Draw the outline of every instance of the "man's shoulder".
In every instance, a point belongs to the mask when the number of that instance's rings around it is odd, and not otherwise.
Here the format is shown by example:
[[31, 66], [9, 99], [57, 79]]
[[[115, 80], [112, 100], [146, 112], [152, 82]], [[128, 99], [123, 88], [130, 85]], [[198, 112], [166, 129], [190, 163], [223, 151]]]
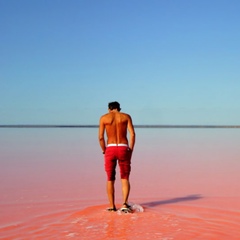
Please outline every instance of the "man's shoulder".
[[108, 113], [104, 114], [100, 117], [102, 118], [108, 115]]
[[101, 116], [100, 119], [101, 120], [102, 120], [107, 117], [108, 114], [105, 114]]
[[121, 115], [126, 117], [129, 118], [131, 116], [129, 114], [125, 113], [121, 112], [123, 113], [120, 113]]
[[[103, 115], [99, 118], [102, 120], [103, 120], [107, 119], [105, 120], [110, 119], [114, 116], [110, 113], [107, 113]], [[132, 118], [131, 117], [129, 114], [121, 112], [116, 113], [121, 116], [126, 119]]]
[[100, 117], [100, 121], [101, 119], [102, 121], [106, 119], [106, 120], [110, 118], [111, 118], [111, 114], [109, 113], [107, 113], [103, 115]]

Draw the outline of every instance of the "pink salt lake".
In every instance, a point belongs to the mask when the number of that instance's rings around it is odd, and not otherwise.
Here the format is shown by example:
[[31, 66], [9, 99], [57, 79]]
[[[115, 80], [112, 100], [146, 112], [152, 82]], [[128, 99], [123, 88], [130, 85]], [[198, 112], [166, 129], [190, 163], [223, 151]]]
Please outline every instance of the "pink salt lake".
[[[110, 213], [105, 211], [107, 204], [107, 199], [105, 191], [105, 174], [103, 166], [103, 158], [97, 139], [97, 129], [0, 129], [0, 235], [0, 239], [81, 239], [109, 240], [138, 239], [142, 240], [151, 239], [177, 240], [196, 239], [236, 240], [240, 238], [240, 150], [239, 146], [240, 138], [239, 129], [136, 129], [137, 137], [136, 146], [132, 160], [131, 184], [132, 188], [129, 201], [140, 205], [144, 208], [144, 212], [129, 214]], [[118, 207], [122, 205], [121, 194], [121, 189], [118, 172], [116, 183], [116, 197]]]

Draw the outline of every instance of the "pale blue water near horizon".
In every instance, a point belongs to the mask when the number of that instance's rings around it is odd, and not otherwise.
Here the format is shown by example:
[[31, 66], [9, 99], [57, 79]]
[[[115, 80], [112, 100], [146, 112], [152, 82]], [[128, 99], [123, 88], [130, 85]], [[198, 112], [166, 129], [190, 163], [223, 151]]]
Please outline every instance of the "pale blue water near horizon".
[[[131, 188], [130, 201], [142, 205], [145, 211], [127, 218], [117, 215], [106, 215], [104, 210], [107, 206], [107, 200], [105, 190], [105, 182], [106, 178], [103, 166], [103, 158], [98, 142], [96, 128], [1, 128], [0, 133], [0, 190], [1, 194], [0, 203], [0, 239], [129, 239], [239, 239], [240, 201], [240, 195], [239, 172], [240, 168], [239, 129], [231, 128], [186, 128], [136, 128], [137, 140], [132, 161]], [[116, 183], [116, 204], [121, 205], [121, 190], [118, 173]], [[116, 230], [112, 224], [125, 226], [124, 237], [122, 230]], [[125, 224], [130, 221], [131, 227]]]

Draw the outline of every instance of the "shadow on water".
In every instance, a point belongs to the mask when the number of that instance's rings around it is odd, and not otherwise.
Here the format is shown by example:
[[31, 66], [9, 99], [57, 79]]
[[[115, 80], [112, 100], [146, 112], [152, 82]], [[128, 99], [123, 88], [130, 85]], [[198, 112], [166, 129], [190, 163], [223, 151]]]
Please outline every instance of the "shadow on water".
[[199, 194], [193, 194], [195, 195], [190, 195], [183, 197], [174, 198], [165, 200], [155, 201], [143, 203], [141, 205], [145, 206], [146, 207], [152, 207], [160, 205], [176, 203], [180, 202], [191, 201], [198, 200], [202, 198], [204, 198]]

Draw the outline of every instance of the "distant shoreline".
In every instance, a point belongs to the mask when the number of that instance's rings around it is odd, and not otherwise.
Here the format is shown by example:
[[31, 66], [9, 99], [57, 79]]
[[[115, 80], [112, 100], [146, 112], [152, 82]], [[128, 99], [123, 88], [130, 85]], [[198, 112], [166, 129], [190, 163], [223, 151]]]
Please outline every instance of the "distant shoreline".
[[[94, 125], [84, 124], [75, 125], [53, 124], [2, 124], [1, 126], [0, 124], [0, 128], [98, 128], [98, 125]], [[240, 128], [240, 125], [170, 125], [148, 124], [145, 125], [137, 124], [133, 126], [136, 128]]]

